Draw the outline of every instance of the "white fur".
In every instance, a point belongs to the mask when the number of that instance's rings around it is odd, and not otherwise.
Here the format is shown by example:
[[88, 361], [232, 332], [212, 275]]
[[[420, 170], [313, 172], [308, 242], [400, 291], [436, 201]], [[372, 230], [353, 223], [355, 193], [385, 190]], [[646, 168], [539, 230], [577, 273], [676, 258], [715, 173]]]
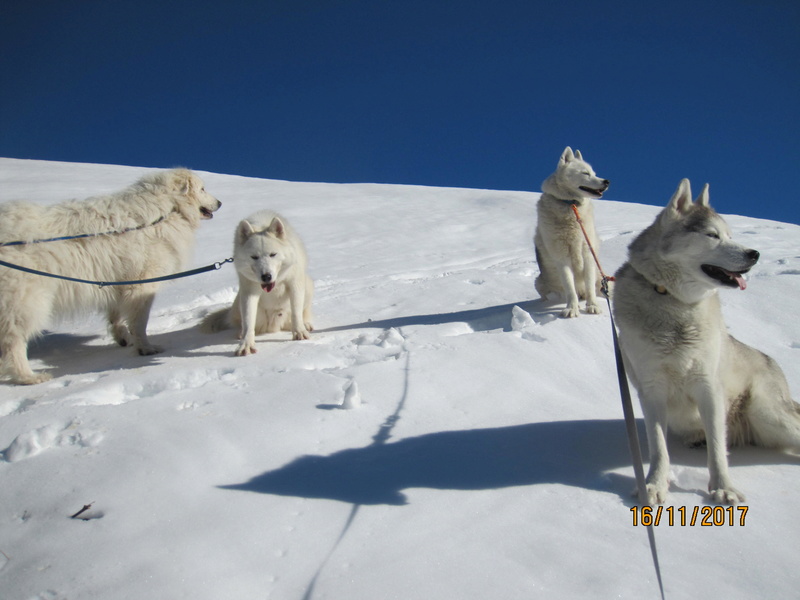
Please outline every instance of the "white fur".
[[[47, 206], [14, 201], [0, 206], [0, 243], [37, 240], [84, 234], [96, 234], [133, 229], [124, 233], [70, 240], [0, 247], [0, 259], [10, 263], [50, 273], [88, 280], [111, 282], [152, 278], [178, 272], [188, 257], [198, 223], [220, 207], [220, 203], [205, 191], [202, 180], [188, 169], [152, 173], [119, 193]], [[159, 352], [148, 340], [146, 330], [150, 310], [158, 284], [104, 287], [43, 277], [0, 266], [0, 348], [3, 372], [15, 383], [34, 384], [51, 378], [47, 373], [33, 373], [27, 360], [27, 344], [30, 338], [41, 332], [53, 317], [93, 309], [106, 310], [114, 339], [121, 345], [132, 345], [142, 355]]]
[[692, 204], [689, 181], [684, 180], [656, 221], [633, 241], [629, 249], [629, 261], [617, 272], [613, 307], [620, 335], [620, 343], [630, 378], [638, 392], [645, 419], [650, 456], [647, 489], [650, 503], [664, 503], [669, 487], [668, 427], [691, 443], [706, 442], [708, 450], [709, 490], [713, 503], [741, 503], [745, 496], [733, 485], [728, 471], [727, 448], [734, 445], [753, 444], [775, 448], [800, 449], [800, 406], [792, 401], [786, 380], [779, 366], [769, 357], [729, 336], [724, 323], [717, 291], [720, 287], [746, 288], [742, 275], [758, 260], [758, 253], [732, 241], [726, 222], [708, 205], [708, 185]]
[[537, 204], [537, 225], [534, 242], [540, 273], [535, 282], [536, 291], [543, 297], [556, 293], [565, 299], [566, 305], [560, 316], [572, 319], [580, 314], [579, 298], [586, 298], [586, 313], [597, 314], [602, 312], [597, 301], [597, 293], [600, 277], [590, 250], [572, 208], [573, 203], [577, 208], [589, 239], [596, 252], [599, 252], [599, 240], [595, 230], [592, 198], [600, 198], [609, 185], [608, 180], [598, 178], [589, 164], [583, 160], [580, 151], [573, 152], [569, 146], [562, 153], [555, 172], [542, 183], [543, 192]]
[[313, 283], [307, 272], [307, 254], [302, 241], [283, 216], [268, 210], [262, 210], [241, 221], [237, 227], [234, 239], [234, 263], [239, 279], [239, 290], [232, 306], [210, 315], [203, 321], [202, 328], [207, 331], [216, 331], [232, 327], [240, 327], [240, 342], [235, 352], [236, 356], [245, 356], [256, 352], [255, 338], [257, 334], [292, 331], [294, 340], [308, 339], [313, 328], [311, 322], [311, 303], [313, 292]]

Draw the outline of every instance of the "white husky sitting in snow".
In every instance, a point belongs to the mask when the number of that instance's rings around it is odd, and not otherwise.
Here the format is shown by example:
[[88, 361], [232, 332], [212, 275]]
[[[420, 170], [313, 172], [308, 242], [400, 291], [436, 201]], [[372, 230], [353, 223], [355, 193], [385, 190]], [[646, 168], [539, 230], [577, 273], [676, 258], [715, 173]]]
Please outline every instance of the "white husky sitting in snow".
[[580, 314], [579, 298], [586, 298], [586, 313], [597, 314], [602, 311], [597, 302], [597, 292], [600, 276], [573, 210], [573, 205], [577, 208], [595, 252], [599, 250], [599, 241], [595, 232], [592, 199], [600, 198], [610, 185], [608, 180], [598, 178], [589, 164], [583, 160], [580, 151], [573, 152], [568, 146], [562, 154], [556, 169], [542, 184], [543, 192], [537, 204], [538, 223], [534, 239], [536, 256], [540, 271], [535, 283], [536, 290], [544, 298], [553, 293], [561, 295], [567, 303], [561, 317], [574, 318]]
[[728, 471], [727, 447], [744, 444], [800, 450], [800, 406], [791, 399], [787, 382], [779, 366], [769, 357], [730, 336], [722, 318], [718, 288], [746, 288], [743, 275], [757, 262], [760, 253], [735, 243], [725, 222], [709, 205], [707, 185], [693, 204], [689, 181], [684, 179], [668, 204], [652, 224], [629, 245], [629, 259], [616, 274], [613, 310], [619, 330], [620, 344], [631, 380], [637, 389], [645, 419], [651, 464], [647, 478], [648, 503], [664, 503], [668, 493], [670, 464], [666, 439], [668, 427], [692, 443], [707, 441], [710, 494], [713, 503], [744, 502], [744, 495], [733, 486]]
[[241, 221], [237, 227], [234, 240], [234, 263], [239, 279], [239, 290], [232, 306], [208, 315], [201, 326], [206, 331], [217, 331], [233, 327], [240, 327], [240, 343], [235, 353], [238, 357], [256, 353], [255, 335], [292, 330], [294, 340], [308, 339], [313, 328], [311, 322], [311, 303], [313, 292], [313, 283], [307, 272], [307, 255], [303, 243], [285, 218], [269, 210], [262, 210]]

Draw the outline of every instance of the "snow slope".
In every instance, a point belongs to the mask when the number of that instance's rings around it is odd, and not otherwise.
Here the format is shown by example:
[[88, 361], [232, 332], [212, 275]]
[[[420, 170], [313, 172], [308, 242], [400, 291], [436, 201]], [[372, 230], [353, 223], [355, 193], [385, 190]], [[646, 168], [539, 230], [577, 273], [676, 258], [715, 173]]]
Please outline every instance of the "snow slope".
[[[283, 212], [305, 239], [316, 284], [316, 330], [310, 341], [293, 342], [288, 334], [262, 336], [255, 356], [235, 358], [233, 333], [203, 334], [196, 327], [203, 314], [232, 302], [237, 284], [233, 267], [164, 285], [155, 304], [149, 331], [165, 353], [144, 358], [112, 345], [101, 317], [88, 314], [56, 325], [30, 348], [34, 366], [49, 369], [54, 380], [30, 388], [0, 384], [0, 594], [2, 600], [245, 599], [307, 600], [585, 598], [658, 598], [645, 528], [632, 525], [633, 482], [616, 381], [608, 316], [583, 315], [575, 321], [556, 318], [558, 306], [539, 300], [533, 290], [535, 193], [377, 185], [343, 185], [270, 181], [203, 173], [208, 190], [224, 203], [212, 221], [201, 224], [193, 267], [228, 258], [237, 221], [260, 207]], [[731, 455], [732, 477], [749, 498], [745, 524], [704, 527], [663, 523], [655, 530], [668, 598], [796, 598], [799, 588], [796, 503], [800, 490], [799, 458], [760, 449], [737, 449]], [[728, 217], [735, 236], [763, 253], [746, 292], [723, 292], [724, 312], [733, 335], [773, 356], [783, 366], [796, 397], [800, 388], [800, 322], [793, 315], [800, 288], [800, 227], [743, 217]], [[146, 169], [0, 159], [0, 201], [22, 198], [45, 203], [117, 190], [137, 179]], [[599, 200], [596, 204], [602, 263], [610, 274], [624, 261], [627, 244], [658, 213], [656, 207]], [[706, 505], [705, 451], [682, 448], [673, 440], [673, 505], [688, 510]], [[644, 201], [666, 203], [672, 188]], [[724, 214], [725, 199], [712, 196], [712, 203]], [[68, 517], [91, 502], [82, 520]]]

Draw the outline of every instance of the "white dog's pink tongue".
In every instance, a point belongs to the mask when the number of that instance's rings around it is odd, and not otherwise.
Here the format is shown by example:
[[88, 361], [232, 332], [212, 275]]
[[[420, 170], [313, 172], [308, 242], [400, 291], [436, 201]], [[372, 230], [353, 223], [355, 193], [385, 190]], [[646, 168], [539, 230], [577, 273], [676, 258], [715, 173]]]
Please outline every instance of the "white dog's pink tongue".
[[272, 283], [266, 283], [261, 286], [264, 291], [268, 293], [272, 291], [275, 286], [275, 282], [270, 282]]

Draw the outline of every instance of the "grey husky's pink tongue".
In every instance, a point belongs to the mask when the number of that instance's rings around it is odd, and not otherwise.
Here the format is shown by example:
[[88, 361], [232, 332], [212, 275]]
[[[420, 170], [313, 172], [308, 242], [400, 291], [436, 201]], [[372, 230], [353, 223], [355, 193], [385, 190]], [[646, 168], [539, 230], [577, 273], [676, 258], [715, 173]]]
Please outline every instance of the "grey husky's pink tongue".
[[732, 273], [726, 271], [737, 283], [740, 289], [741, 290], [745, 290], [747, 286], [746, 282], [742, 275], [738, 273]]

